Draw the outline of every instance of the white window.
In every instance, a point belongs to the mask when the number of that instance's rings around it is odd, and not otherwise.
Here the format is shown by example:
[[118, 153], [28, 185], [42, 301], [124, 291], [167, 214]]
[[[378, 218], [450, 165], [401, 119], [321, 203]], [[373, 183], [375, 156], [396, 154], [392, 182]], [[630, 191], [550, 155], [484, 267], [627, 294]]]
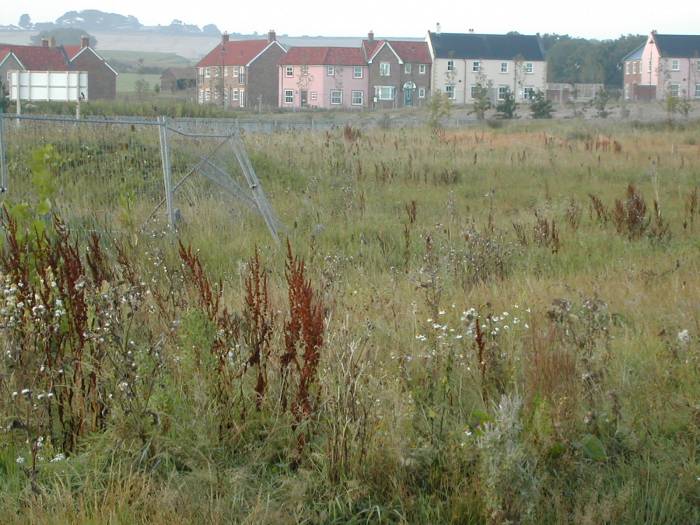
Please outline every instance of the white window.
[[308, 75], [309, 69], [308, 70], [308, 65], [301, 65], [300, 70], [302, 76], [304, 76]]
[[640, 72], [640, 62], [634, 62], [633, 65], [633, 73], [635, 74], [639, 74]]
[[506, 62], [502, 62], [500, 65], [500, 72], [503, 73], [508, 73], [508, 63]]
[[531, 62], [529, 62], [525, 64], [525, 72], [526, 74], [530, 74], [534, 73], [534, 64]]
[[668, 91], [670, 96], [674, 97], [678, 97], [680, 92], [680, 88], [679, 84], [669, 84], [669, 89]]
[[206, 67], [205, 70], [205, 76], [206, 78], [210, 78], [211, 76], [211, 72], [209, 67]]
[[631, 74], [632, 70], [632, 64], [631, 62], [627, 62], [626, 65], [626, 74], [629, 75]]
[[531, 100], [533, 99], [535, 95], [535, 91], [534, 87], [528, 87], [530, 86], [523, 88], [523, 99], [527, 100]]
[[288, 77], [293, 77], [294, 74], [294, 70], [293, 66], [286, 66], [285, 71], [285, 76]]
[[237, 78], [238, 76], [239, 78], [239, 67], [235, 66], [233, 67], [232, 68], [232, 76]]
[[452, 60], [448, 60], [447, 65], [447, 71], [455, 71], [454, 61]]
[[390, 63], [385, 62], [381, 62], [380, 65], [379, 72], [380, 76], [390, 76]]
[[204, 76], [205, 68], [199, 68], [199, 74], [202, 78]]
[[201, 89], [199, 91], [199, 97], [198, 95], [199, 102], [200, 104], [204, 102], [204, 91], [205, 90]]
[[358, 90], [353, 90], [351, 93], [351, 104], [354, 106], [362, 106], [364, 103], [364, 91]]
[[394, 86], [375, 86], [375, 96], [379, 100], [394, 100]]
[[470, 88], [470, 96], [473, 100], [474, 99], [477, 97], [477, 93], [478, 87], [477, 85], [472, 85]]
[[695, 86], [695, 98], [700, 98], [700, 83], [696, 83]]
[[498, 100], [505, 100], [507, 94], [509, 89], [508, 86], [507, 86], [502, 85], [498, 87]]
[[317, 101], [318, 97], [318, 93], [314, 91], [310, 92], [310, 100], [315, 101]]
[[331, 90], [330, 93], [330, 103], [333, 105], [338, 105], [342, 104], [342, 91], [340, 90]]
[[327, 76], [335, 76], [335, 68], [336, 67], [328, 65], [330, 66], [327, 66]]
[[353, 78], [358, 79], [364, 78], [363, 77], [363, 67], [361, 66], [354, 66], [353, 69]]
[[455, 92], [454, 85], [449, 85], [445, 86], [445, 92], [449, 99], [454, 100], [455, 98]]
[[404, 66], [404, 73], [407, 74], [411, 74], [412, 72], [412, 64], [410, 63], [405, 63]]
[[680, 71], [680, 61], [677, 59], [672, 59], [671, 62], [671, 70], [674, 71]]
[[472, 66], [472, 72], [479, 72], [480, 70], [480, 65], [481, 67], [480, 61], [473, 61]]
[[206, 89], [205, 92], [205, 102], [206, 102], [210, 101], [211, 97], [211, 93], [210, 89]]
[[[422, 74], [426, 74], [427, 70], [427, 65], [425, 64], [420, 64], [419, 67], [419, 74], [424, 75]], [[699, 65], [700, 66], [700, 60], [698, 63]], [[700, 67], [699, 68], [700, 71]]]
[[699, 73], [700, 71], [700, 59], [696, 60], [696, 68]]
[[232, 101], [236, 102], [240, 101], [239, 90], [237, 89], [233, 89], [232, 94]]
[[424, 99], [426, 96], [426, 88], [422, 87], [421, 86], [418, 90], [418, 95], [419, 99]]
[[224, 67], [223, 70], [224, 77], [227, 77], [228, 76], [228, 72], [229, 68], [228, 67]]
[[294, 101], [294, 94], [293, 90], [284, 90], [284, 100], [285, 104], [292, 104]]

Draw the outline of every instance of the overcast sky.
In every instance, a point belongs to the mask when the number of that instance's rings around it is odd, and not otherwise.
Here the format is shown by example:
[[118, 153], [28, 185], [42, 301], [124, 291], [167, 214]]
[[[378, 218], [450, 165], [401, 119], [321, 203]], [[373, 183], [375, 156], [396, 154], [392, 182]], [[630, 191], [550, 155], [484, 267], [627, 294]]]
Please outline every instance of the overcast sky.
[[662, 4], [642, 1], [590, 0], [569, 1], [565, 0], [508, 0], [477, 2], [439, 0], [425, 1], [409, 0], [386, 2], [375, 0], [352, 0], [345, 3], [326, 0], [307, 0], [300, 2], [274, 0], [254, 2], [172, 2], [133, 0], [101, 0], [64, 2], [53, 0], [34, 0], [30, 2], [4, 1], [0, 14], [0, 24], [16, 24], [21, 14], [27, 12], [34, 21], [52, 21], [68, 10], [97, 9], [136, 17], [145, 25], [167, 25], [174, 19], [199, 25], [214, 23], [222, 30], [241, 33], [264, 32], [273, 27], [280, 34], [298, 35], [361, 36], [372, 28], [378, 36], [422, 36], [439, 21], [445, 32], [465, 32], [471, 28], [478, 32], [504, 33], [510, 31], [525, 33], [556, 33], [595, 38], [613, 38], [623, 34], [645, 34], [655, 28], [661, 33], [700, 34], [700, 0], [677, 0], [664, 9]]

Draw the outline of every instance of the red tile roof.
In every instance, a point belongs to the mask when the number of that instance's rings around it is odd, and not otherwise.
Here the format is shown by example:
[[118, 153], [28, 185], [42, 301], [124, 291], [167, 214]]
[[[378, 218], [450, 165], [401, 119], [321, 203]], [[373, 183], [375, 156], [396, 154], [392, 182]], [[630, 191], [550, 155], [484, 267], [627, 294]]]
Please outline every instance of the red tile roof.
[[199, 62], [195, 67], [228, 66], [236, 65], [241, 66], [246, 65], [269, 45], [269, 40], [242, 40], [238, 41], [231, 41], [224, 43], [220, 43]]
[[281, 65], [342, 65], [347, 66], [362, 65], [366, 64], [361, 48], [345, 47], [295, 47], [290, 49], [280, 62]]
[[69, 60], [71, 60], [81, 51], [82, 47], [81, 45], [63, 45], [64, 49]]
[[363, 40], [363, 48], [369, 61], [384, 43], [388, 43], [400, 58], [403, 62], [414, 63], [431, 63], [429, 48], [426, 42], [418, 41], [382, 40], [376, 40], [371, 43], [367, 40]]
[[0, 60], [2, 60], [11, 52], [17, 57], [25, 69], [37, 71], [64, 71], [69, 69], [66, 56], [60, 47], [27, 46], [11, 45], [5, 47], [0, 53]]

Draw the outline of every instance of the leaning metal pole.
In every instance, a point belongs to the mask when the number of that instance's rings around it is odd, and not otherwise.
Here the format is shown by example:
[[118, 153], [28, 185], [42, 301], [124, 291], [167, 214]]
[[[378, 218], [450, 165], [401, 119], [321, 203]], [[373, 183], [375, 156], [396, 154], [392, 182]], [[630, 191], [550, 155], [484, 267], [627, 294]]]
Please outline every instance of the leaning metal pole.
[[174, 229], [175, 225], [173, 204], [172, 183], [172, 176], [170, 162], [170, 154], [167, 137], [167, 126], [166, 117], [159, 118], [160, 124], [159, 128], [160, 144], [164, 182], [165, 198], [169, 229]]

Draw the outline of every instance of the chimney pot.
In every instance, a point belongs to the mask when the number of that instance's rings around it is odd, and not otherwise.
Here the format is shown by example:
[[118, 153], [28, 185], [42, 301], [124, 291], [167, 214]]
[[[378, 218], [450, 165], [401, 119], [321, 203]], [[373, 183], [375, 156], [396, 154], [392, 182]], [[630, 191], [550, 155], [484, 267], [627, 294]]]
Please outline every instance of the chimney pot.
[[373, 31], [373, 30], [370, 30], [368, 34], [368, 41], [373, 44], [375, 35]]
[[276, 34], [275, 30], [269, 30], [268, 35], [268, 40], [269, 42], [273, 42], [276, 41]]
[[224, 44], [229, 42], [229, 34], [226, 32], [225, 31], [222, 35], [222, 43]]
[[90, 46], [90, 37], [86, 35], [83, 35], [81, 38], [81, 48], [86, 48]]
[[52, 47], [56, 47], [56, 41], [55, 37], [51, 36], [49, 40], [49, 47], [54, 48]]
[[49, 39], [47, 38], [42, 38], [41, 43], [42, 47], [47, 48], [49, 47]]

